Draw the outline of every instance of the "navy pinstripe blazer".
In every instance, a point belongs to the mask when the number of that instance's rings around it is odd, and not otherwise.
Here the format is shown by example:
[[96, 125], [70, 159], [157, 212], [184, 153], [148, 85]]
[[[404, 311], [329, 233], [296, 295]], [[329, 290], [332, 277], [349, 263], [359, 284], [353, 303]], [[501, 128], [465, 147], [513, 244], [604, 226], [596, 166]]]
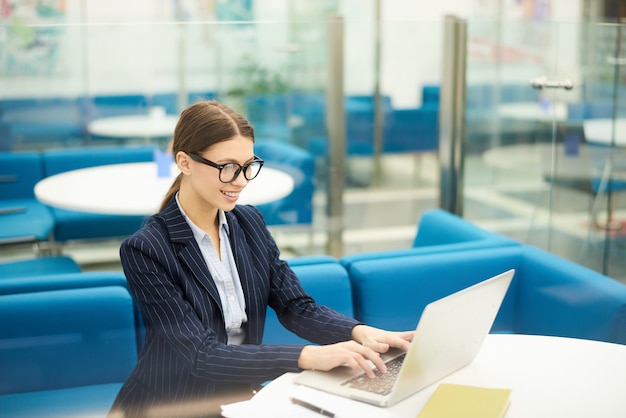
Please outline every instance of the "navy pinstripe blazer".
[[130, 290], [140, 307], [146, 327], [145, 343], [140, 354], [138, 363], [118, 394], [113, 410], [121, 409], [131, 416], [150, 405], [210, 397], [215, 394], [245, 385], [254, 385], [288, 372], [299, 371], [297, 363], [302, 346], [278, 345], [261, 345], [267, 305], [274, 308], [283, 324], [298, 335], [318, 344], [325, 344], [348, 340], [357, 321], [340, 314], [329, 308], [317, 305], [304, 291], [291, 268], [279, 258], [279, 251], [258, 210], [251, 206], [238, 206], [227, 214], [231, 244], [246, 303], [246, 341], [240, 346], [227, 345], [227, 337], [219, 294], [191, 230], [173, 198], [164, 210], [150, 218], [145, 226], [121, 244], [120, 255]]

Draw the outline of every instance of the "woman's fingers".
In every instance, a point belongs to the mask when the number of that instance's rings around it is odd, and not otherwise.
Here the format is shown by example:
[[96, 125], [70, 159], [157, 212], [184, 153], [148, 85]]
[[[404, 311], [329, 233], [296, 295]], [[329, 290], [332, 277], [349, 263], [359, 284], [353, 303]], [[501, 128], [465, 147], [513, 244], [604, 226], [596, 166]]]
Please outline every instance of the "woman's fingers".
[[341, 365], [347, 365], [357, 372], [365, 372], [367, 376], [374, 377], [373, 367], [378, 368], [383, 374], [387, 370], [385, 365], [379, 354], [373, 350], [354, 341], [345, 342], [323, 346], [307, 346], [302, 350], [299, 361], [299, 366], [304, 369], [330, 370]]

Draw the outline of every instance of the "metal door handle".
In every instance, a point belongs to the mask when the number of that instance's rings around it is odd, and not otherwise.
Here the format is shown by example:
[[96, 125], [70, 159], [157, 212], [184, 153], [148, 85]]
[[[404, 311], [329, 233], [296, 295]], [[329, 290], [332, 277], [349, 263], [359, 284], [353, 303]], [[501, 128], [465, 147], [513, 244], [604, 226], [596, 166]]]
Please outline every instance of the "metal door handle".
[[567, 79], [560, 81], [554, 81], [548, 80], [546, 76], [542, 76], [530, 80], [530, 84], [533, 88], [537, 89], [552, 88], [562, 88], [566, 90], [571, 90], [574, 86], [571, 80]]

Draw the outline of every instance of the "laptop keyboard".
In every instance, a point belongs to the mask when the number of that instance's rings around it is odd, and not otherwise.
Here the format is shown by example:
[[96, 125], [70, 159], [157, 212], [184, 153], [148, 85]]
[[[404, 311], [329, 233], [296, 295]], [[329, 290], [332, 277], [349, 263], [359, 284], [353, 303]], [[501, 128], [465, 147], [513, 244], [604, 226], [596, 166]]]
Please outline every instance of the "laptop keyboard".
[[383, 374], [377, 369], [374, 370], [375, 376], [374, 378], [370, 378], [363, 373], [349, 379], [342, 383], [342, 385], [348, 385], [349, 387], [374, 393], [381, 395], [388, 395], [391, 391], [401, 368], [405, 357], [405, 353], [392, 359], [385, 363], [387, 367], [387, 372]]

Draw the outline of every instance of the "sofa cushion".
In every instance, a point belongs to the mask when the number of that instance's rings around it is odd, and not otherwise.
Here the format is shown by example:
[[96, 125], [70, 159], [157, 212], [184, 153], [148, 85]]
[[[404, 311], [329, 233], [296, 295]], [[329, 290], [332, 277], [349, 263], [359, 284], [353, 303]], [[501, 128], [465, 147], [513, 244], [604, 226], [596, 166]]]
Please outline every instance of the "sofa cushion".
[[[41, 257], [0, 263], [0, 279], [6, 279], [31, 276], [51, 275], [61, 273], [74, 273], [82, 271], [80, 267], [71, 257], [62, 255], [58, 256]], [[4, 280], [0, 283], [2, 287]]]

